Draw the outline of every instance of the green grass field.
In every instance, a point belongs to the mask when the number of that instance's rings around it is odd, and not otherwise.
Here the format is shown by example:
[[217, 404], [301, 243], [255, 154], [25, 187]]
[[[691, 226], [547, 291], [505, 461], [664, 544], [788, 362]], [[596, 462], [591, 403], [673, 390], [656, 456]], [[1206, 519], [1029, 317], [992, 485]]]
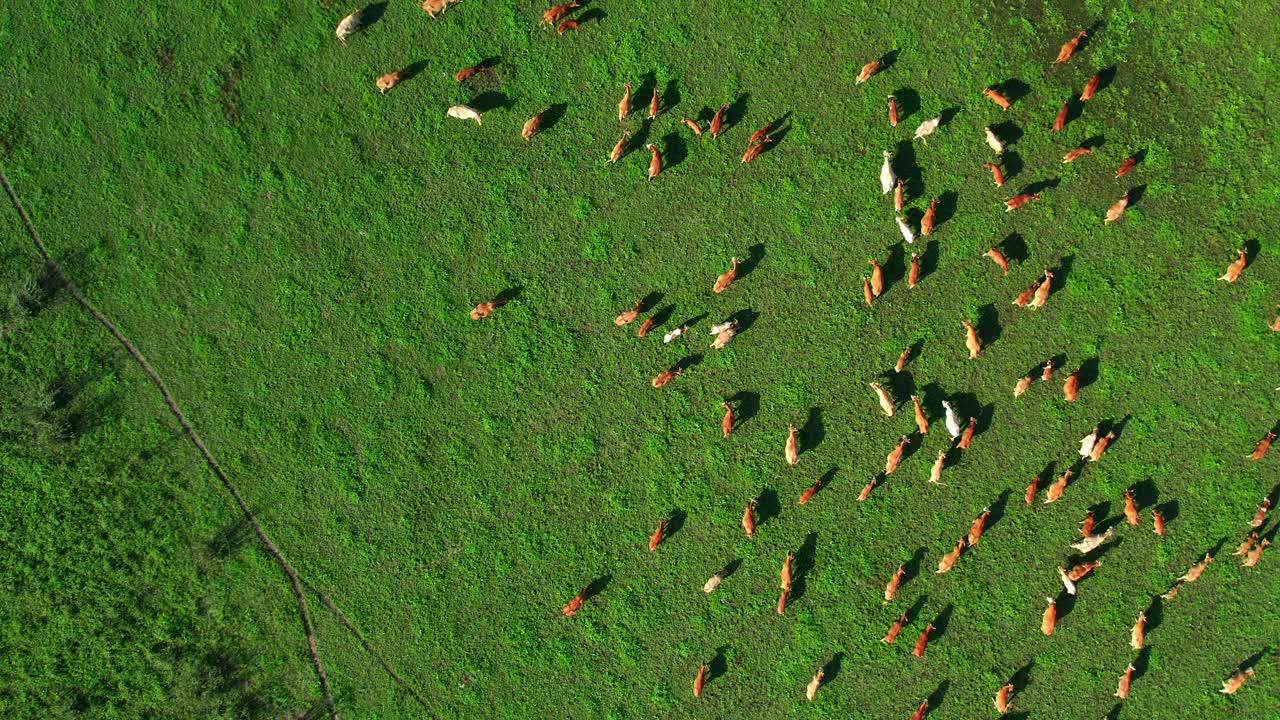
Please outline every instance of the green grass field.
[[[537, 23], [545, 4], [463, 1], [435, 21], [403, 0], [342, 48], [333, 27], [356, 6], [322, 3], [41, 2], [0, 7], [0, 160], [64, 269], [145, 350], [300, 573], [333, 596], [441, 718], [904, 718], [931, 697], [930, 720], [993, 717], [992, 695], [1017, 675], [1012, 718], [1280, 718], [1280, 549], [1249, 570], [1231, 556], [1262, 496], [1276, 493], [1278, 456], [1244, 457], [1280, 416], [1280, 335], [1268, 329], [1280, 296], [1273, 213], [1280, 200], [1280, 136], [1273, 122], [1280, 66], [1274, 11], [1266, 2], [828, 2], [699, 3], [592, 0], [580, 31], [560, 36]], [[10, 209], [0, 229], [0, 718], [276, 718], [323, 714], [289, 588], [136, 367], [88, 315], [50, 284]], [[313, 600], [322, 653], [344, 718], [421, 718], [426, 712]], [[1040, 615], [1089, 507], [1118, 533], [1049, 638], [1039, 634]], [[1022, 503], [1027, 480], [1070, 468], [1078, 442], [1098, 422], [1122, 423], [1118, 441], [1052, 505]], [[877, 179], [883, 150], [894, 150], [914, 222], [934, 196], [943, 200], [937, 232], [905, 247]], [[978, 434], [936, 487], [925, 482], [945, 436], [941, 400], [981, 419]], [[935, 427], [864, 503], [855, 498], [912, 423], [911, 392], [921, 393]], [[1132, 620], [1207, 550], [1221, 551], [1200, 580], [1153, 609], [1143, 652], [1128, 647]], [[1087, 375], [1077, 403], [1063, 402], [1060, 375], [1014, 399], [1014, 382], [1053, 356]], [[932, 570], [985, 505], [996, 511], [985, 536], [946, 576]], [[620, 132], [615, 107], [625, 81], [636, 88], [632, 151], [616, 166], [603, 163]], [[912, 342], [919, 352], [892, 386], [901, 412], [886, 419], [869, 388]], [[643, 340], [611, 319], [646, 295], [664, 322]], [[1110, 78], [1057, 135], [1049, 131], [1057, 110], [1096, 71]], [[995, 124], [1008, 140], [1005, 187], [992, 187], [982, 127]], [[1053, 295], [1041, 311], [1009, 304], [1047, 266], [1057, 269]], [[774, 613], [780, 563], [789, 550], [799, 554], [798, 587], [784, 616]], [[738, 160], [753, 129], [779, 119], [778, 143], [741, 170]], [[724, 102], [732, 105], [724, 136], [694, 138], [679, 118], [706, 118]], [[737, 313], [752, 320], [724, 351], [710, 350], [706, 327]], [[870, 309], [861, 298], [868, 257], [886, 264], [890, 286]], [[880, 596], [895, 567], [915, 558], [918, 568], [887, 607]], [[744, 504], [764, 492], [763, 519], [753, 541], [738, 526]], [[960, 319], [977, 322], [988, 344], [980, 359], [967, 360]], [[1057, 48], [1081, 27], [1094, 32], [1070, 63], [1051, 67]], [[709, 291], [734, 254], [751, 269], [721, 296]], [[1221, 681], [1250, 661], [1258, 672], [1236, 696], [1218, 694]], [[558, 118], [528, 144], [519, 135], [525, 119], [550, 107]], [[659, 519], [676, 512], [679, 528], [651, 555], [645, 544]], [[1241, 246], [1253, 256], [1239, 283], [1216, 282]], [[467, 311], [504, 290], [515, 298], [482, 323]], [[483, 125], [446, 118], [446, 107], [471, 101], [484, 109]], [[1105, 208], [1130, 189], [1137, 199], [1121, 222], [1103, 226]], [[1121, 493], [1137, 487], [1143, 526], [1123, 524]], [[603, 588], [571, 619], [559, 607], [590, 582]], [[660, 145], [668, 167], [650, 183], [642, 140]], [[739, 398], [740, 427], [720, 438], [721, 401]], [[803, 428], [798, 466], [782, 461], [788, 422]], [[925, 275], [913, 291], [902, 277], [911, 250], [923, 254]], [[993, 83], [1012, 90], [1014, 106], [1004, 113], [980, 94]], [[947, 120], [926, 143], [909, 141], [918, 123], [945, 112]], [[1045, 196], [1010, 214], [1001, 202], [1031, 185]], [[497, 64], [466, 87], [452, 73], [489, 57]], [[404, 67], [414, 75], [383, 97], [374, 78]], [[1127, 663], [1140, 665], [1128, 701], [1112, 697]], [[893, 51], [891, 65], [855, 87], [860, 66]], [[1013, 251], [1007, 278], [982, 253], [995, 244]], [[924, 659], [909, 650], [927, 621], [939, 625]], [[894, 645], [878, 641], [901, 611], [913, 618]], [[732, 560], [738, 569], [709, 597], [701, 584]], [[649, 378], [683, 360], [687, 372], [656, 391]], [[663, 345], [660, 334], [696, 318], [689, 341]], [[689, 691], [702, 662], [713, 664], [704, 698]], [[666, 108], [652, 123], [643, 112], [655, 83]], [[826, 664], [827, 681], [812, 704], [804, 685]], [[1097, 151], [1066, 166], [1060, 156], [1087, 140]], [[891, 129], [884, 102], [893, 92], [904, 118]], [[1150, 532], [1153, 506], [1169, 519], [1165, 538]], [[827, 483], [805, 507], [795, 499], [820, 476]], [[1118, 181], [1115, 167], [1139, 151], [1144, 161]]]

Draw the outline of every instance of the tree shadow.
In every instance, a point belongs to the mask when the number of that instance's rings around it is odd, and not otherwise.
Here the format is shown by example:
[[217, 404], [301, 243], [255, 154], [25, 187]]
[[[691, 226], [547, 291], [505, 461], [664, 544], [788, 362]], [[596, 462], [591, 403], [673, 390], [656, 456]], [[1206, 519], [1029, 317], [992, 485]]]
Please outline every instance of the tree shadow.
[[687, 157], [687, 142], [679, 132], [673, 132], [666, 135], [662, 138], [664, 170], [672, 168], [682, 163]]
[[826, 685], [834, 681], [840, 674], [845, 656], [844, 652], [836, 652], [831, 660], [827, 664], [823, 666], [823, 684]]
[[748, 256], [739, 263], [736, 279], [741, 280], [755, 271], [761, 260], [763, 260], [766, 254], [765, 245], [762, 243], [758, 243], [748, 248]]
[[479, 112], [484, 113], [492, 110], [509, 108], [511, 104], [508, 98], [504, 93], [497, 91], [486, 91], [472, 99], [469, 105]]
[[667, 522], [663, 537], [664, 542], [674, 537], [683, 527], [687, 519], [687, 513], [679, 508], [673, 508], [667, 517]]
[[779, 498], [777, 492], [772, 489], [764, 489], [756, 499], [757, 526], [763, 525], [779, 515], [781, 508]]
[[1024, 170], [1024, 164], [1020, 154], [1015, 151], [1006, 151], [1002, 156], [1002, 167], [1004, 174], [1006, 183], [1019, 175]]
[[922, 564], [927, 551], [925, 547], [920, 547], [915, 551], [910, 559], [902, 565], [904, 572], [900, 585], [905, 585], [919, 575]]
[[816, 554], [816, 546], [817, 532], [810, 532], [795, 555], [793, 567], [793, 589], [790, 597], [794, 600], [800, 599], [804, 594], [807, 588], [807, 577], [814, 565]]
[[932, 622], [934, 629], [930, 636], [931, 642], [935, 642], [943, 637], [949, 628], [949, 626], [954, 609], [954, 605], [950, 603], [934, 618]]
[[950, 686], [950, 680], [943, 680], [937, 688], [927, 697], [928, 706], [931, 713], [937, 709], [942, 703]]
[[994, 303], [989, 303], [978, 308], [978, 321], [975, 326], [984, 350], [999, 340], [1002, 333], [998, 311]]
[[896, 103], [900, 122], [910, 117], [920, 110], [920, 97], [918, 92], [911, 88], [904, 88], [896, 89], [892, 94]]
[[815, 407], [810, 409], [807, 421], [801, 429], [799, 435], [801, 452], [806, 452], [814, 449], [825, 439], [825, 428], [822, 419], [822, 407]]
[[716, 653], [708, 665], [708, 672], [705, 681], [709, 683], [725, 675], [727, 671], [727, 652], [731, 649], [730, 646], [722, 645], [716, 649]]
[[1019, 233], [1015, 232], [1010, 234], [997, 246], [1008, 260], [1021, 263], [1028, 259], [1028, 248], [1025, 240]]
[[992, 87], [1005, 96], [1011, 103], [1016, 102], [1027, 96], [1031, 90], [1031, 86], [1020, 79], [1016, 78], [1009, 78]]
[[548, 107], [542, 114], [541, 131], [547, 131], [553, 128], [563, 117], [567, 109], [567, 103], [557, 103]]
[[746, 93], [742, 93], [735, 98], [726, 111], [724, 117], [724, 125], [723, 129], [726, 131], [737, 126], [743, 120], [748, 106], [748, 102], [750, 95]]

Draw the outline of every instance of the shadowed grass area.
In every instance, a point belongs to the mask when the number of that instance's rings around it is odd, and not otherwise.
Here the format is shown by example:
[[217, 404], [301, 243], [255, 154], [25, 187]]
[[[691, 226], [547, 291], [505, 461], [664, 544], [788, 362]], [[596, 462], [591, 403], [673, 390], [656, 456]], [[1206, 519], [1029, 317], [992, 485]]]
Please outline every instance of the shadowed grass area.
[[[984, 717], [998, 688], [1015, 677], [1014, 712], [1089, 718], [1110, 712], [1136, 613], [1148, 611], [1148, 650], [1122, 717], [1267, 717], [1280, 698], [1273, 638], [1280, 578], [1270, 553], [1249, 570], [1225, 553], [1172, 601], [1151, 600], [1214, 545], [1235, 549], [1259, 500], [1276, 488], [1275, 461], [1243, 457], [1277, 420], [1275, 306], [1280, 300], [1269, 216], [1280, 197], [1276, 135], [1267, 118], [1280, 48], [1263, 3], [844, 3], [589, 2], [579, 30], [561, 35], [537, 23], [546, 6], [462, 1], [433, 22], [414, 3], [388, 4], [378, 21], [340, 47], [332, 29], [353, 7], [322, 3], [83, 5], [49, 0], [0, 12], [7, 81], [0, 95], [0, 159], [60, 261], [147, 353], [302, 574], [332, 595], [443, 717], [906, 717], [926, 697], [936, 718]], [[0, 714], [16, 717], [277, 717], [314, 710], [318, 699], [288, 590], [133, 368], [91, 321], [41, 282], [16, 221], [0, 222], [0, 535], [10, 553], [0, 569]], [[330, 618], [319, 615], [320, 644], [345, 717], [420, 717], [421, 711]], [[1051, 638], [1037, 629], [1086, 509], [1118, 532]], [[1020, 501], [1033, 474], [1046, 486], [1075, 463], [1078, 441], [1098, 423], [1123, 425], [1102, 461], [1081, 467], [1057, 504]], [[877, 179], [883, 150], [895, 151], [913, 226], [938, 197], [937, 230], [905, 247]], [[910, 394], [919, 394], [934, 428], [861, 504], [855, 498], [912, 422]], [[925, 482], [945, 438], [942, 400], [979, 421], [971, 449], [949, 454], [941, 488]], [[986, 534], [943, 576], [936, 563], [986, 505], [994, 512]], [[642, 298], [660, 321], [644, 340], [611, 320]], [[774, 613], [780, 564], [789, 550], [802, 562], [786, 615]], [[1056, 273], [1047, 305], [1038, 311], [1009, 304], [1048, 267]], [[985, 126], [1009, 143], [1004, 188], [992, 186]], [[1097, 71], [1101, 89], [1052, 134], [1055, 113]], [[860, 289], [871, 257], [885, 265], [887, 292], [867, 308]], [[748, 136], [773, 121], [776, 142], [750, 165], [739, 165]], [[1230, 699], [1216, 692], [1221, 680], [1254, 656], [1258, 674]], [[1053, 357], [1060, 370], [1015, 400], [1015, 381]], [[728, 103], [724, 135], [693, 137], [680, 118], [706, 122]], [[1070, 63], [1050, 66], [1058, 46], [1082, 27], [1093, 33]], [[735, 317], [742, 327], [724, 350], [712, 350], [706, 327]], [[651, 555], [646, 539], [677, 508], [682, 526]], [[1240, 246], [1253, 256], [1239, 283], [1216, 282]], [[868, 382], [882, 382], [900, 405], [894, 418], [882, 416]], [[1122, 492], [1136, 487], [1144, 526], [1124, 525]], [[895, 603], [882, 604], [883, 585], [901, 563], [910, 568]], [[968, 361], [960, 319], [976, 324], [986, 350]], [[788, 422], [802, 431], [799, 465], [782, 462]], [[599, 590], [571, 620], [558, 609], [592, 582]], [[745, 261], [732, 288], [710, 292], [732, 255]], [[742, 508], [760, 496], [758, 537], [743, 536]], [[473, 305], [500, 296], [509, 301], [481, 323], [466, 318]], [[621, 124], [615, 111], [625, 81], [635, 88], [635, 111]], [[410, 67], [413, 75], [383, 97], [374, 79]], [[938, 626], [923, 660], [908, 655], [921, 627]], [[1136, 188], [1123, 220], [1103, 226], [1105, 209]], [[1044, 196], [1009, 214], [1002, 201], [1030, 187]], [[1080, 400], [1063, 402], [1061, 380], [1081, 367]], [[649, 141], [666, 155], [666, 171], [648, 183]], [[483, 111], [483, 125], [445, 117], [460, 102]], [[705, 696], [695, 702], [690, 688], [700, 663], [711, 666]], [[723, 400], [734, 400], [740, 424], [721, 438]], [[891, 64], [855, 87], [861, 65], [888, 54]], [[522, 123], [551, 108], [543, 132], [524, 142]], [[911, 622], [892, 646], [878, 641], [906, 609]], [[945, 117], [928, 142], [909, 142], [918, 123]], [[828, 682], [807, 706], [804, 685], [824, 665]], [[1011, 261], [1007, 277], [981, 254], [998, 245]], [[603, 163], [624, 129], [632, 136], [621, 162]], [[995, 86], [1015, 102], [1005, 113], [980, 94]], [[650, 378], [680, 363], [685, 372], [657, 391]], [[1163, 509], [1169, 535], [1150, 533], [1150, 507]], [[905, 282], [913, 251], [925, 271], [914, 291]], [[735, 569], [710, 596], [701, 584], [731, 563]], [[915, 348], [902, 376], [886, 377], [904, 347]], [[890, 129], [884, 100], [893, 93], [903, 121]], [[486, 70], [459, 84], [453, 73], [485, 60]], [[1062, 154], [1087, 143], [1095, 152], [1064, 166]], [[1142, 161], [1120, 181], [1114, 169], [1135, 153]], [[664, 345], [660, 335], [688, 323], [686, 338]], [[656, 86], [663, 112], [647, 120], [648, 99]], [[804, 507], [796, 499], [821, 476], [823, 486]]]

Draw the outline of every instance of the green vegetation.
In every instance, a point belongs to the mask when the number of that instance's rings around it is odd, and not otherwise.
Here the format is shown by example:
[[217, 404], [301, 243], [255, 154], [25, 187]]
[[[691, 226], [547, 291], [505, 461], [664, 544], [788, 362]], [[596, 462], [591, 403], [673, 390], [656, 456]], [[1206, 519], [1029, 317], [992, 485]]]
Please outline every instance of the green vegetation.
[[[1217, 561], [1153, 621], [1123, 718], [1279, 718], [1280, 551], [1247, 570], [1230, 556], [1259, 500], [1276, 486], [1276, 454], [1256, 463], [1243, 457], [1278, 418], [1279, 336], [1266, 328], [1280, 295], [1272, 217], [1280, 197], [1280, 139], [1272, 121], [1280, 45], [1266, 2], [770, 2], [750, 4], [592, 0], [594, 19], [562, 37], [537, 24], [544, 4], [462, 1], [436, 22], [401, 0], [343, 49], [332, 30], [353, 7], [322, 3], [40, 2], [0, 8], [0, 160], [63, 266], [146, 352], [301, 573], [333, 596], [444, 718], [903, 717], [932, 694], [936, 719], [988, 717], [996, 689], [1031, 665], [1013, 708], [1032, 717], [1097, 718], [1111, 711], [1134, 617], [1206, 551], [1225, 543]], [[0, 234], [0, 717], [275, 718], [312, 709], [319, 700], [289, 589], [128, 357], [45, 277], [10, 211]], [[321, 646], [344, 718], [421, 717], [421, 710], [315, 602]], [[1143, 528], [1126, 527], [1050, 638], [1037, 629], [1085, 510], [1102, 502], [1113, 520], [1132, 485], [1143, 502]], [[912, 422], [910, 411], [884, 418], [868, 388], [911, 342], [921, 349], [894, 387], [900, 402], [921, 391], [937, 427], [865, 503], [855, 497]], [[931, 197], [944, 198], [938, 232], [915, 243], [928, 271], [915, 291], [905, 288], [903, 247], [877, 177], [884, 149], [895, 150], [916, 221]], [[1118, 441], [1052, 505], [1021, 503], [1032, 475], [1062, 472], [1095, 422], [1128, 419]], [[942, 446], [941, 399], [982, 412], [983, 428], [937, 488], [924, 482]], [[628, 128], [664, 149], [668, 169], [650, 184], [639, 144], [616, 166], [602, 163], [620, 133], [614, 107], [627, 80], [637, 89]], [[1068, 405], [1054, 380], [1013, 399], [1015, 380], [1059, 354], [1068, 370], [1096, 361], [1096, 378]], [[1001, 516], [947, 576], [931, 571], [977, 513], [1005, 498]], [[651, 292], [671, 316], [645, 340], [611, 318]], [[992, 187], [981, 128], [997, 122], [1011, 140], [1006, 187]], [[1058, 135], [1048, 132], [1056, 111], [1097, 70], [1115, 74]], [[1059, 288], [1038, 312], [1008, 304], [1047, 265], [1058, 269]], [[779, 565], [790, 550], [807, 566], [786, 616], [774, 614]], [[744, 503], [765, 490], [781, 507], [748, 541], [738, 525]], [[748, 309], [756, 318], [724, 351], [709, 350], [706, 326]], [[734, 104], [725, 136], [694, 138], [678, 121]], [[719, 437], [720, 401], [745, 392], [755, 406], [729, 439]], [[748, 134], [783, 117], [779, 143], [739, 171]], [[871, 309], [861, 299], [868, 257], [888, 264], [891, 286]], [[885, 580], [921, 549], [920, 569], [889, 607], [880, 602]], [[1258, 654], [1257, 675], [1233, 698], [1217, 693], [1220, 680]], [[527, 144], [519, 130], [531, 114], [563, 103], [563, 116]], [[644, 546], [659, 518], [679, 509], [684, 523], [653, 555]], [[722, 296], [709, 291], [734, 254], [755, 266]], [[981, 253], [997, 243], [1026, 247], [1006, 278]], [[1069, 64], [1049, 67], [1059, 45], [1083, 26], [1096, 31]], [[444, 109], [486, 93], [483, 125], [446, 118]], [[793, 469], [781, 457], [788, 422], [804, 427], [807, 449]], [[570, 620], [558, 610], [581, 587], [605, 577], [608, 584]], [[987, 351], [967, 361], [960, 319], [981, 320]], [[512, 288], [517, 297], [482, 323], [467, 319], [470, 307]], [[698, 666], [721, 654], [723, 667], [697, 702], [689, 694]], [[1214, 281], [1243, 245], [1257, 255], [1235, 285]], [[1121, 222], [1103, 226], [1104, 210], [1131, 187], [1143, 191]], [[947, 615], [924, 660], [908, 655], [921, 626]], [[660, 391], [648, 379], [691, 354], [702, 359]], [[839, 653], [840, 667], [810, 705], [803, 686]], [[1000, 201], [1039, 182], [1045, 198], [1006, 214]], [[947, 110], [948, 120], [928, 142], [906, 143], [917, 124]], [[417, 74], [383, 97], [374, 78], [413, 65]], [[878, 642], [900, 610], [918, 612], [895, 645]], [[892, 66], [855, 88], [861, 65], [892, 50]], [[1001, 82], [1017, 97], [1006, 114], [979, 94]], [[498, 57], [470, 88], [453, 81], [456, 69]], [[709, 597], [700, 585], [731, 559], [742, 565]], [[655, 82], [669, 108], [651, 124], [641, 118]], [[661, 333], [698, 316], [688, 343], [662, 344]], [[1092, 138], [1097, 152], [1063, 166], [1062, 153]], [[1150, 533], [1151, 505], [1166, 508], [1168, 537]], [[827, 485], [803, 508], [794, 498], [834, 468]], [[1145, 159], [1121, 181], [1113, 170], [1138, 150]], [[887, 94], [898, 96], [903, 122], [887, 126]]]

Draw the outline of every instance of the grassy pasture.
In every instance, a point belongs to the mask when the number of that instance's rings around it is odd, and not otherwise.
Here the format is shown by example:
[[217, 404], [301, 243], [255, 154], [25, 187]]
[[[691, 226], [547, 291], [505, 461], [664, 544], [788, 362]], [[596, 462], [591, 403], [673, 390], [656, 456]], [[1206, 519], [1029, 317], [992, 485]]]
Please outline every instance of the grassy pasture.
[[[1280, 297], [1272, 217], [1280, 196], [1280, 137], [1272, 124], [1280, 45], [1265, 2], [767, 2], [752, 4], [599, 0], [576, 35], [538, 27], [543, 4], [464, 1], [433, 22], [412, 2], [392, 2], [368, 30], [339, 47], [332, 28], [352, 7], [332, 3], [35, 2], [1, 8], [0, 159], [62, 264], [146, 352], [303, 575], [327, 590], [444, 718], [906, 717], [928, 696], [938, 720], [992, 715], [991, 696], [1013, 675], [1026, 680], [1012, 707], [1029, 718], [1280, 718], [1277, 550], [1249, 570], [1230, 557], [1260, 499], [1277, 488], [1276, 454], [1256, 463], [1243, 456], [1278, 419], [1278, 336], [1267, 328]], [[0, 224], [0, 540], [0, 717], [274, 718], [311, 709], [318, 699], [288, 588], [127, 358], [65, 295], [48, 288], [15, 219]], [[317, 605], [321, 645], [344, 717], [421, 717], [421, 711]], [[1144, 527], [1124, 526], [1051, 638], [1038, 633], [1040, 614], [1086, 509], [1114, 522], [1125, 488], [1138, 487]], [[1124, 422], [1117, 443], [1052, 505], [1022, 503], [1027, 480], [1069, 468], [1079, 439], [1099, 421]], [[896, 151], [913, 221], [941, 197], [938, 232], [906, 248], [877, 182], [882, 150]], [[944, 439], [941, 400], [981, 417], [980, 432], [936, 488], [924, 482]], [[911, 423], [910, 392], [920, 392], [936, 427], [865, 503], [855, 498]], [[1053, 356], [1094, 369], [1076, 404], [1062, 401], [1059, 379], [1012, 398], [1015, 380]], [[1225, 549], [1200, 580], [1155, 611], [1142, 656], [1127, 647], [1131, 621], [1208, 549]], [[656, 84], [668, 108], [652, 123], [632, 114], [633, 150], [615, 166], [602, 163], [620, 133], [614, 105], [629, 80], [641, 111]], [[912, 342], [920, 351], [892, 387], [905, 412], [884, 418], [869, 388]], [[996, 521], [948, 575], [932, 574], [938, 559], [986, 505]], [[644, 340], [610, 320], [646, 295], [667, 321]], [[1111, 78], [1058, 135], [1048, 131], [1058, 107], [1099, 70]], [[992, 187], [981, 128], [995, 123], [1009, 140], [1005, 188]], [[779, 565], [789, 550], [801, 559], [800, 585], [785, 616], [773, 613]], [[1057, 269], [1057, 289], [1038, 312], [1008, 304], [1047, 266]], [[693, 138], [679, 118], [706, 117], [723, 102], [732, 106], [725, 136]], [[739, 170], [746, 137], [767, 121], [782, 121], [777, 145]], [[724, 351], [710, 350], [705, 328], [739, 312], [752, 322]], [[870, 257], [887, 264], [889, 290], [868, 309], [859, 288]], [[887, 608], [880, 594], [894, 567], [917, 557], [918, 569]], [[1220, 680], [1251, 659], [1259, 673], [1233, 698], [1216, 693]], [[1095, 31], [1072, 62], [1051, 68], [1056, 48], [1082, 26]], [[738, 526], [744, 503], [763, 492], [765, 517], [753, 541]], [[960, 319], [977, 322], [989, 344], [979, 360], [966, 359]], [[655, 554], [644, 546], [658, 519], [677, 511], [680, 527]], [[709, 289], [734, 254], [751, 269], [722, 296]], [[505, 289], [516, 297], [486, 321], [471, 323], [466, 311]], [[532, 113], [555, 107], [555, 124], [526, 144], [518, 131]], [[796, 468], [781, 458], [787, 423], [802, 427], [805, 449]], [[1215, 282], [1242, 245], [1254, 256], [1239, 283]], [[1103, 226], [1104, 209], [1132, 188], [1141, 196], [1118, 224]], [[593, 580], [604, 588], [568, 621], [558, 608]], [[720, 402], [741, 399], [741, 428], [720, 438]], [[980, 254], [996, 243], [1018, 251], [1007, 278]], [[480, 101], [483, 126], [444, 117], [448, 105]], [[498, 62], [469, 87], [453, 81], [454, 71], [489, 57]], [[1135, 658], [1143, 670], [1118, 710], [1115, 680]], [[642, 140], [661, 146], [668, 168], [650, 183]], [[687, 373], [659, 391], [647, 385], [657, 372], [692, 357]], [[909, 140], [919, 122], [945, 112], [948, 120], [927, 143]], [[1001, 201], [1036, 184], [1045, 197], [1009, 214]], [[891, 66], [855, 87], [861, 64], [894, 50]], [[992, 83], [1016, 89], [1006, 113], [979, 94]], [[382, 97], [373, 79], [400, 67], [414, 76]], [[923, 660], [908, 651], [928, 620], [940, 626]], [[660, 332], [697, 318], [689, 343], [661, 344]], [[831, 669], [816, 703], [805, 703], [804, 685], [824, 663]], [[741, 564], [711, 597], [700, 585], [730, 560]], [[688, 692], [700, 662], [714, 663], [705, 698]], [[893, 646], [878, 640], [908, 607], [914, 618]], [[926, 273], [914, 291], [902, 277], [913, 247]], [[1168, 536], [1150, 533], [1150, 506], [1166, 510]], [[1062, 153], [1088, 140], [1096, 153], [1062, 166]], [[806, 507], [795, 498], [819, 476], [828, 482]], [[1119, 181], [1114, 168], [1140, 150], [1144, 161]], [[890, 92], [904, 115], [896, 129], [884, 117]]]

